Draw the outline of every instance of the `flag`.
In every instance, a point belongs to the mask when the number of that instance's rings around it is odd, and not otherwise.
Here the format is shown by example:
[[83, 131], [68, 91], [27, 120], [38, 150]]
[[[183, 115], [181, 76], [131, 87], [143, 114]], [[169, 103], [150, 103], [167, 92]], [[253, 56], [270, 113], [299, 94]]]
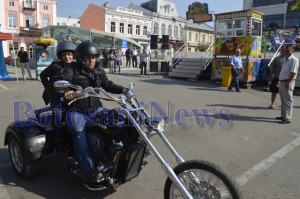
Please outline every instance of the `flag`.
[[151, 32], [148, 28], [147, 33], [147, 38], [150, 38], [151, 34]]

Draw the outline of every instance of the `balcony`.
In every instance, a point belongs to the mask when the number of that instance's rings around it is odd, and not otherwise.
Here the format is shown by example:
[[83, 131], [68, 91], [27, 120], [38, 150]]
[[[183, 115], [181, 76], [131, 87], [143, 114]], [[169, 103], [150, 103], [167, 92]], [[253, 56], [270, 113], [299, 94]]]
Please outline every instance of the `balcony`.
[[22, 6], [23, 4], [23, 10], [31, 11], [35, 11], [37, 6], [37, 2], [33, 0], [28, 2], [23, 1]]
[[42, 30], [41, 28], [27, 27], [20, 27], [20, 35], [23, 36], [35, 37], [39, 37], [42, 36]]

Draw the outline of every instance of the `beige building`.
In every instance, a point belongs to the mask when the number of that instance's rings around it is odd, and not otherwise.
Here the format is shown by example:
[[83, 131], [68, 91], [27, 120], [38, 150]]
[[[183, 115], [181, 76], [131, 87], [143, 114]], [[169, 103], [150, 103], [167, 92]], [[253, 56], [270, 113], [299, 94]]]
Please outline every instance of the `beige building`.
[[190, 52], [205, 51], [214, 41], [214, 29], [205, 23], [193, 23], [189, 21], [188, 20], [186, 31], [186, 37], [187, 51]]

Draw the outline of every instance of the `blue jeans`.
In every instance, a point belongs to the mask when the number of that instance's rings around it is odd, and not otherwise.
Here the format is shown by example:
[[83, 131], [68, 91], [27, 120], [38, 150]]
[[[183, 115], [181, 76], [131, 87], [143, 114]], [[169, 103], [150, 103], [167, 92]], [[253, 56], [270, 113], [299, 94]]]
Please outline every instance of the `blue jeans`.
[[[97, 114], [103, 110], [102, 106], [96, 110], [92, 110], [90, 111], [85, 115], [79, 111], [74, 109], [69, 111], [66, 116], [66, 125], [70, 132], [72, 133], [73, 137], [73, 141], [75, 156], [84, 175], [85, 174], [94, 171], [95, 167], [92, 159], [89, 147], [88, 140], [86, 134], [86, 125], [91, 123], [90, 122], [95, 118], [96, 114]], [[89, 146], [92, 148], [93, 148], [93, 146]]]
[[239, 91], [240, 90], [238, 76], [239, 78], [240, 70], [240, 69], [233, 69], [231, 70], [232, 76], [232, 81], [229, 87], [230, 89], [235, 86], [236, 87], [236, 91]]

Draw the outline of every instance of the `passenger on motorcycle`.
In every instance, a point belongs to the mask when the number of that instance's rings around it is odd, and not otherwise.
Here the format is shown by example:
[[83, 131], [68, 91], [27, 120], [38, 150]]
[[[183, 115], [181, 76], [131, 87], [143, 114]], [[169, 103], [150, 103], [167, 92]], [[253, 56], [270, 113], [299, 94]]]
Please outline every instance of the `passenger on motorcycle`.
[[63, 41], [58, 44], [57, 49], [57, 56], [59, 60], [60, 61], [54, 61], [46, 68], [42, 71], [40, 75], [41, 81], [44, 86], [45, 89], [43, 94], [43, 98], [46, 105], [50, 102], [50, 106], [52, 110], [59, 104], [60, 104], [60, 97], [63, 97], [64, 92], [62, 92], [53, 86], [53, 83], [58, 80], [65, 80], [70, 82], [71, 84], [72, 80], [73, 76], [74, 76], [72, 67], [70, 67], [74, 62], [74, 54], [76, 47], [77, 46], [73, 43], [68, 41]]
[[[73, 137], [74, 153], [82, 172], [85, 176], [87, 180], [83, 184], [89, 188], [96, 189], [97, 187], [101, 188], [103, 186], [97, 182], [102, 178], [101, 172], [96, 168], [91, 156], [86, 136], [87, 112], [90, 114], [96, 114], [103, 110], [102, 105], [99, 98], [88, 97], [88, 98], [81, 99], [71, 104], [66, 115], [66, 124]], [[98, 59], [100, 53], [99, 50], [95, 44], [91, 42], [83, 42], [77, 46], [76, 55], [77, 62], [74, 66], [74, 75], [72, 84], [81, 86], [83, 89], [87, 87], [101, 87], [109, 92], [117, 94], [126, 93], [127, 89], [122, 86], [115, 84], [107, 78], [105, 71], [102, 68]], [[75, 91], [69, 91], [64, 94], [64, 97], [68, 102], [76, 98]]]
[[54, 61], [46, 68], [42, 71], [40, 75], [41, 81], [45, 89], [43, 93], [43, 98], [46, 105], [50, 103], [50, 107], [52, 111], [52, 122], [54, 130], [54, 138], [57, 145], [59, 151], [63, 151], [64, 147], [65, 134], [61, 128], [63, 119], [63, 109], [66, 109], [67, 102], [61, 101], [60, 98], [63, 97], [65, 91], [61, 88], [55, 88], [53, 83], [58, 80], [65, 80], [71, 83], [73, 80], [74, 73], [71, 66], [74, 62], [76, 45], [74, 43], [67, 41], [63, 41], [58, 44], [57, 49], [57, 53], [58, 61]]

